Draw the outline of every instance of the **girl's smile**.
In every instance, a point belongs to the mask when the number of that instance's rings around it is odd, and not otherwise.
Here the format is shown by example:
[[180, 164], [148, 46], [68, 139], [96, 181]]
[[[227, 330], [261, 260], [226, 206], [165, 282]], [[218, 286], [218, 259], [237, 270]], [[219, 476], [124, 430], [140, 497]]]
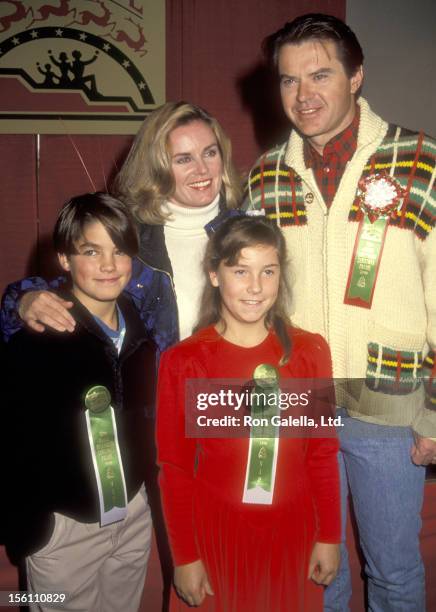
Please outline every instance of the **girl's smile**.
[[269, 311], [276, 301], [279, 289], [280, 269], [278, 254], [276, 248], [270, 245], [259, 244], [254, 246], [246, 247], [241, 250], [237, 263], [230, 266], [221, 261], [217, 271], [209, 272], [212, 285], [219, 288], [221, 299], [221, 315], [228, 329], [248, 332], [261, 331], [265, 334], [265, 319]]

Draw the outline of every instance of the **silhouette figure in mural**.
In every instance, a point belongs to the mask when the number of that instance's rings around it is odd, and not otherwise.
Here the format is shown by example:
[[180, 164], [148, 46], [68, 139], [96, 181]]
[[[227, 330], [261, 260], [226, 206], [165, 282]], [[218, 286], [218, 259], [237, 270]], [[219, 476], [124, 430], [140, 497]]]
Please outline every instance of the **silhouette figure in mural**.
[[71, 67], [68, 61], [68, 55], [64, 52], [59, 53], [59, 61], [54, 57], [51, 50], [48, 51], [50, 60], [55, 66], [59, 68], [61, 74], [58, 85], [62, 88], [69, 87], [71, 86], [71, 79], [69, 75], [70, 69]]
[[45, 71], [41, 66], [39, 62], [36, 63], [38, 70], [45, 78], [42, 84], [49, 87], [53, 87], [58, 85], [60, 79], [52, 71], [52, 66], [49, 62], [45, 64]]
[[[87, 60], [82, 59], [82, 53], [78, 50], [71, 51], [72, 58], [70, 61], [66, 52], [60, 52], [57, 60], [50, 50], [48, 50], [49, 56], [51, 63], [58, 68], [60, 72], [60, 76], [54, 74], [51, 70], [52, 68], [50, 64], [44, 64], [49, 74], [38, 67], [39, 63], [37, 64], [39, 72], [45, 75], [46, 79], [43, 84], [49, 87], [55, 87], [61, 89], [81, 89], [94, 96], [98, 94], [95, 75], [84, 75], [85, 67], [90, 64], [96, 61], [100, 52], [96, 50], [94, 56]], [[54, 79], [57, 79], [57, 84]]]
[[95, 75], [90, 75], [84, 76], [84, 70], [86, 66], [92, 63], [97, 59], [99, 52], [100, 51], [96, 50], [94, 56], [88, 60], [81, 59], [82, 55], [79, 50], [74, 50], [72, 53], [73, 60], [70, 65], [70, 69], [73, 75], [72, 83], [74, 87], [81, 88], [89, 88], [92, 93], [97, 93]]

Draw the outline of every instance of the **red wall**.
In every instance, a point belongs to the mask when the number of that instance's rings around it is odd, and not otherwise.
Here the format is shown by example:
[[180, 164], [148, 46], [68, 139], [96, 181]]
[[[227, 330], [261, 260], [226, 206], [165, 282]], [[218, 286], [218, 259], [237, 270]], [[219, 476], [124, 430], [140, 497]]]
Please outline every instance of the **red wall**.
[[[11, 281], [40, 272], [51, 275], [56, 272], [51, 244], [51, 232], [58, 209], [71, 195], [97, 190], [105, 190], [105, 184], [125, 155], [131, 140], [130, 136], [71, 136], [1, 135], [0, 140], [0, 156], [2, 167], [2, 180], [0, 184], [0, 241], [1, 247], [0, 270], [0, 291]], [[73, 146], [79, 150], [92, 181], [88, 177]]]

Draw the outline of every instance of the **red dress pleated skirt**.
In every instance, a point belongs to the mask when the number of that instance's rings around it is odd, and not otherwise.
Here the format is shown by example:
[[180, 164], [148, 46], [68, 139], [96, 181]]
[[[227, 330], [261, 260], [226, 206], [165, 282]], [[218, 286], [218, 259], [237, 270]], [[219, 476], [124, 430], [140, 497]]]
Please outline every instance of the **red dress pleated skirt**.
[[[315, 530], [314, 519], [309, 500], [300, 499], [299, 507], [291, 510], [282, 508], [252, 506], [245, 504], [234, 507], [208, 489], [197, 490], [195, 501], [195, 521], [200, 556], [205, 566], [214, 594], [206, 597], [202, 605], [194, 609], [204, 612], [323, 612], [323, 588], [307, 579], [309, 557], [313, 547]], [[170, 612], [186, 612], [190, 607], [182, 601], [172, 589]]]

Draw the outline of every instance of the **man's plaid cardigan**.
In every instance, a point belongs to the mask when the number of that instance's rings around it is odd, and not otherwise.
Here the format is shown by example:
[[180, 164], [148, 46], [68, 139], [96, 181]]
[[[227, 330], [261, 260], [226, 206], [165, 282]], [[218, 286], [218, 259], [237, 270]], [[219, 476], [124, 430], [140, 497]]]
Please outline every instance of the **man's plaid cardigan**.
[[[436, 336], [436, 144], [433, 139], [387, 123], [372, 112], [364, 99], [360, 99], [360, 121], [357, 150], [348, 164], [330, 208], [326, 207], [311, 170], [304, 162], [304, 141], [296, 131], [292, 132], [288, 142], [269, 151], [262, 156], [250, 173], [247, 189], [246, 208], [263, 209], [284, 231], [289, 253], [293, 308], [290, 316], [296, 325], [324, 335], [331, 346], [335, 378], [365, 380], [367, 384], [356, 384], [340, 398], [351, 414], [375, 423], [412, 426], [423, 435], [436, 437], [436, 374], [435, 360]], [[356, 196], [359, 179], [385, 171], [405, 189], [406, 195], [399, 209], [389, 221], [371, 309], [344, 304], [344, 296], [358, 229], [363, 215]], [[422, 378], [427, 389], [427, 402], [424, 398]]]

